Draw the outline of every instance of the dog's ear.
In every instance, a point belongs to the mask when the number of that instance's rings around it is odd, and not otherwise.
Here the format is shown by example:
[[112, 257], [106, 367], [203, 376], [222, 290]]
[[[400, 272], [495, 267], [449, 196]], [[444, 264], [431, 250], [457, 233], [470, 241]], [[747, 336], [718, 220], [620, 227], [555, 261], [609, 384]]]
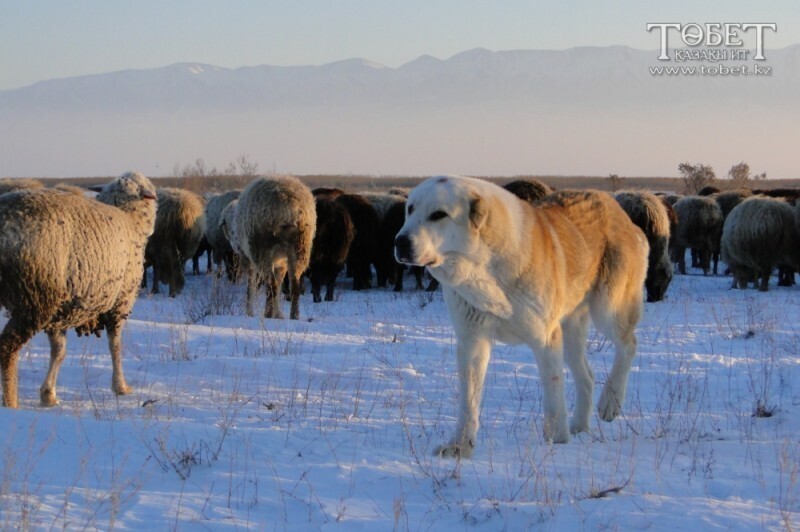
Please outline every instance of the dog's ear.
[[478, 196], [474, 196], [470, 201], [470, 213], [469, 217], [471, 223], [476, 230], [480, 230], [488, 217], [489, 211], [487, 201]]

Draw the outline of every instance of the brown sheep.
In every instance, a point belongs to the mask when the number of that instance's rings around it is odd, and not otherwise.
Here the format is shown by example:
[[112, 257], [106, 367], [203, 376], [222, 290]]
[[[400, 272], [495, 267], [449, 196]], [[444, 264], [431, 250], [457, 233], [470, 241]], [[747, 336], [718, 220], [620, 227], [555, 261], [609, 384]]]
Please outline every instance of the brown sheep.
[[508, 183], [502, 187], [511, 192], [516, 196], [529, 203], [533, 203], [553, 192], [553, 189], [546, 184], [538, 180], [532, 179], [516, 180]]
[[157, 189], [158, 204], [154, 231], [147, 244], [145, 251], [145, 260], [153, 266], [152, 294], [159, 294], [159, 283], [163, 282], [169, 286], [169, 296], [174, 297], [181, 293], [185, 284], [184, 263], [193, 257], [202, 238], [205, 229], [204, 200], [198, 195], [185, 189], [166, 187]]
[[669, 213], [661, 200], [651, 193], [639, 190], [637, 191], [620, 191], [615, 194], [615, 198], [634, 224], [642, 230], [647, 238], [650, 248], [648, 258], [648, 268], [645, 283], [648, 303], [662, 300], [671, 281], [673, 272], [672, 265], [669, 255], [670, 225]]

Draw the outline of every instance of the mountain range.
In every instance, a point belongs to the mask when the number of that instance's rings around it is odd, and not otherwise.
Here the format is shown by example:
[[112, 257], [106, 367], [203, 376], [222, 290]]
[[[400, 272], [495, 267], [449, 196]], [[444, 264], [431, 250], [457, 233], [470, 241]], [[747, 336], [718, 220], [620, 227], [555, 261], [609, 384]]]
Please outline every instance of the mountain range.
[[[394, 69], [363, 59], [350, 59], [319, 66], [257, 66], [232, 69], [196, 63], [44, 81], [0, 94], [0, 174], [15, 176], [111, 175], [133, 168], [155, 175], [163, 174], [175, 164], [201, 159], [221, 167], [244, 152], [264, 167], [295, 173], [423, 174], [449, 172], [485, 175], [549, 174], [554, 175], [673, 175], [682, 161], [712, 163], [720, 174], [741, 160], [773, 177], [797, 177], [792, 158], [800, 109], [800, 49], [800, 45], [767, 52], [767, 61], [658, 62], [656, 52], [621, 47], [587, 47], [558, 51], [525, 50], [494, 52], [478, 48], [442, 60], [426, 55]], [[689, 75], [653, 75], [651, 67], [703, 68], [761, 68], [761, 75]]]

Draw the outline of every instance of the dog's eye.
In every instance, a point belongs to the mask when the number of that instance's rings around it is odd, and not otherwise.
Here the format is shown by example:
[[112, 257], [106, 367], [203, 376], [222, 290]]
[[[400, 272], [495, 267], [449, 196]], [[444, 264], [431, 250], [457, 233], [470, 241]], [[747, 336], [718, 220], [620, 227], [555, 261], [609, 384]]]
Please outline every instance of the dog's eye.
[[437, 221], [442, 219], [448, 216], [446, 212], [439, 210], [437, 210], [430, 214], [429, 219], [431, 221]]

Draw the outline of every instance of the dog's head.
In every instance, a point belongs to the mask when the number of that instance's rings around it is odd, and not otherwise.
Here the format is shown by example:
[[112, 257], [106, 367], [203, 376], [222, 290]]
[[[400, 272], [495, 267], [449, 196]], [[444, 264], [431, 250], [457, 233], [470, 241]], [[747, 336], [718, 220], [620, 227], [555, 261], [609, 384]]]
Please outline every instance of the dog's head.
[[489, 216], [487, 202], [480, 194], [473, 179], [456, 176], [442, 176], [428, 179], [411, 191], [406, 204], [406, 214], [405, 223], [395, 238], [395, 257], [399, 263], [427, 266], [433, 269], [442, 265], [449, 255], [471, 255], [480, 243], [480, 231]]

